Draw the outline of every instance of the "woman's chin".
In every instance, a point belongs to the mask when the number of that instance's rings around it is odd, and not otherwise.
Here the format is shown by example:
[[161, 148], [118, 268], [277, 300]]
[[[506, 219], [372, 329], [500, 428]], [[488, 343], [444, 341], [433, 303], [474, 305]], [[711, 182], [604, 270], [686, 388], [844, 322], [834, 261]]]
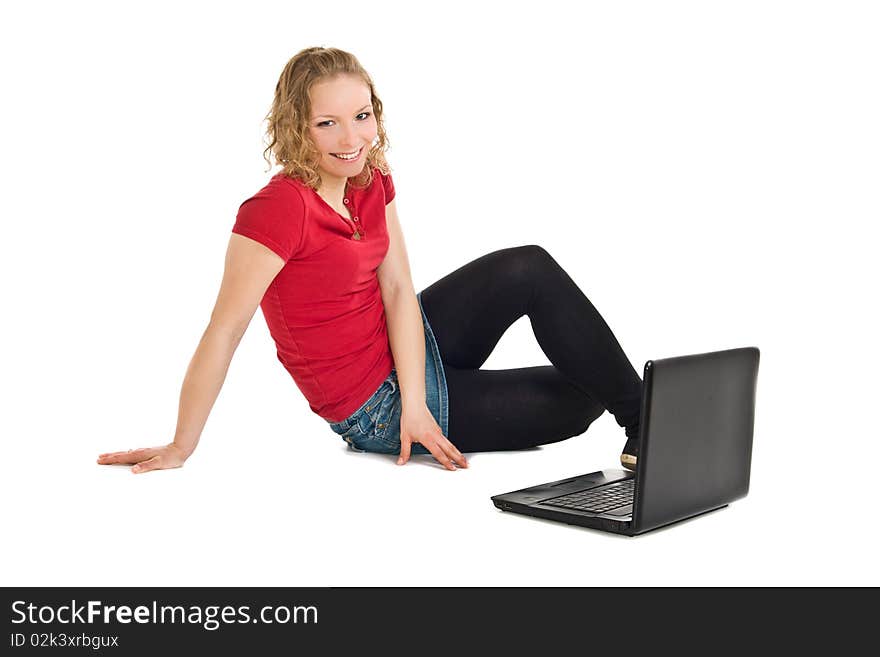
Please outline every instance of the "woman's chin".
[[355, 177], [361, 173], [365, 166], [365, 161], [356, 166], [352, 165], [348, 166], [343, 166], [321, 167], [323, 173], [336, 177], [343, 178], [348, 178]]

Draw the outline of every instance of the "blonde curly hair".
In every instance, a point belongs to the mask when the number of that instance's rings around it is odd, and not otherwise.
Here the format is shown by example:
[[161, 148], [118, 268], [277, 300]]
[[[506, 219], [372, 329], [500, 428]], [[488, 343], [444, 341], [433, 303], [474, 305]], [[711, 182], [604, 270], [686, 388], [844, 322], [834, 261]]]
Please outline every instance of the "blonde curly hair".
[[282, 166], [285, 175], [299, 180], [317, 191], [321, 181], [318, 170], [319, 154], [310, 137], [309, 124], [311, 113], [310, 88], [317, 82], [345, 74], [359, 76], [369, 88], [374, 115], [377, 125], [377, 138], [367, 154], [362, 173], [350, 180], [353, 187], [364, 188], [370, 185], [374, 166], [387, 175], [391, 171], [384, 154], [390, 146], [384, 127], [382, 103], [377, 95], [371, 78], [354, 55], [336, 48], [310, 47], [300, 51], [287, 62], [278, 81], [272, 106], [264, 120], [268, 122], [266, 133], [270, 141], [262, 153], [271, 170], [273, 165], [267, 154], [272, 154], [276, 163]]

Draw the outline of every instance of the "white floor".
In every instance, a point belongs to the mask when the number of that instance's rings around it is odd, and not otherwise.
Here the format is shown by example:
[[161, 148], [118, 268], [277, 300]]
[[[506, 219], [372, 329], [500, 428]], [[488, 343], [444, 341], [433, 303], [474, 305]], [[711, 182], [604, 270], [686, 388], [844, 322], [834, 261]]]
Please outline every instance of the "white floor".
[[[133, 475], [126, 468], [97, 466], [93, 457], [110, 448], [136, 446], [154, 424], [147, 409], [141, 408], [143, 424], [133, 424], [138, 404], [107, 392], [116, 402], [103, 412], [82, 408], [76, 423], [56, 412], [40, 418], [46, 443], [13, 442], [5, 454], [3, 524], [7, 531], [0, 576], [5, 585], [285, 585], [296, 586], [393, 585], [875, 585], [880, 582], [875, 556], [879, 547], [867, 501], [876, 499], [875, 485], [863, 466], [878, 455], [875, 444], [861, 449], [858, 463], [844, 429], [834, 434], [808, 433], [808, 421], [789, 422], [773, 410], [772, 360], [764, 373], [749, 495], [720, 511], [638, 537], [631, 538], [500, 512], [490, 502], [491, 495], [615, 465], [623, 432], [606, 413], [582, 436], [534, 450], [470, 455], [471, 468], [449, 473], [425, 455], [399, 467], [390, 456], [352, 453], [318, 418], [292, 411], [271, 411], [272, 400], [238, 400], [248, 406], [250, 418], [229, 409], [242, 385], [230, 386], [195, 455], [182, 469]], [[83, 420], [94, 411], [91, 426]]]

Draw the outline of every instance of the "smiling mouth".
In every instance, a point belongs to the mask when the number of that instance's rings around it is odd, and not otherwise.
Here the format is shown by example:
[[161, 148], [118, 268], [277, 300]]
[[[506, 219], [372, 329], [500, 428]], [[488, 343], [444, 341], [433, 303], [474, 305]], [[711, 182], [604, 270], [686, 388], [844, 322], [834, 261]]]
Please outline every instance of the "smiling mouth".
[[330, 153], [335, 157], [342, 160], [346, 161], [350, 161], [355, 160], [359, 157], [363, 149], [363, 146], [357, 150], [351, 153]]

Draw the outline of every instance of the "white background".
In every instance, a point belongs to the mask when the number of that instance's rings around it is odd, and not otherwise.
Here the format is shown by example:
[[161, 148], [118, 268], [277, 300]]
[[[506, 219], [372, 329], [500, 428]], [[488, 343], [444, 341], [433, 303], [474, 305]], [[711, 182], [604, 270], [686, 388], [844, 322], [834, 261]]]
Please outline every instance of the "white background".
[[[878, 11], [869, 2], [448, 2], [406, 7], [377, 1], [326, 3], [22, 3], [2, 9], [2, 286], [2, 584], [7, 585], [878, 585], [876, 376], [878, 327], [875, 291], [880, 137]], [[217, 297], [227, 242], [238, 206], [274, 174], [262, 158], [264, 121], [281, 68], [299, 49], [316, 44], [353, 51], [371, 74], [385, 106], [393, 175], [416, 291], [488, 251], [539, 243], [557, 259], [602, 313], [640, 373], [646, 360], [744, 346], [761, 348], [751, 491], [722, 511], [633, 539], [499, 512], [490, 495], [614, 466], [625, 436], [606, 413], [582, 436], [532, 451], [472, 454], [468, 471], [447, 472], [425, 455], [400, 468], [391, 457], [352, 453], [310, 408], [278, 360], [261, 312], [257, 313], [236, 354], [196, 452], [182, 469], [138, 475], [94, 462], [101, 452], [164, 444], [173, 438], [181, 382]], [[500, 341], [487, 369], [547, 363], [524, 317]]]

